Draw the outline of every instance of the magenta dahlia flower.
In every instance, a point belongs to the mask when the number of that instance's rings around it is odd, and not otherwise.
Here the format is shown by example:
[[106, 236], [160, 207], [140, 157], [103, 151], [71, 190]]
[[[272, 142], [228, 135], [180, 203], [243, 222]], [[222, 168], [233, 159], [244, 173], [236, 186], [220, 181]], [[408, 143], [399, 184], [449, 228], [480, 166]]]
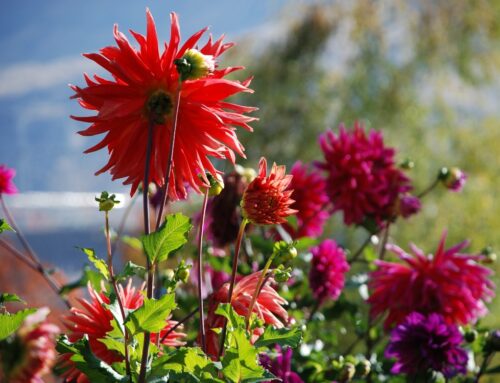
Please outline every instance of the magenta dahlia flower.
[[322, 175], [315, 170], [311, 170], [308, 166], [298, 161], [291, 168], [290, 173], [293, 177], [289, 187], [293, 192], [290, 197], [295, 201], [290, 207], [296, 210], [297, 224], [296, 229], [285, 222], [284, 226], [288, 233], [295, 239], [303, 237], [317, 237], [321, 235], [323, 231], [323, 227], [330, 215], [328, 207], [329, 203], [329, 199], [325, 189], [326, 183]]
[[333, 206], [334, 211], [343, 211], [345, 225], [362, 224], [369, 220], [374, 220], [379, 226], [386, 220], [392, 218], [394, 209], [399, 195], [410, 191], [412, 187], [409, 180], [400, 169], [396, 167], [394, 158], [395, 150], [384, 145], [382, 133], [374, 130], [366, 134], [364, 128], [360, 123], [356, 122], [352, 131], [347, 131], [344, 125], [340, 125], [338, 134], [328, 131], [320, 136], [319, 143], [324, 155], [324, 161], [316, 165], [327, 173], [327, 184], [326, 189]]
[[479, 255], [462, 254], [459, 252], [468, 245], [468, 240], [445, 250], [446, 231], [444, 232], [435, 255], [427, 255], [414, 245], [410, 245], [414, 255], [410, 255], [395, 245], [387, 245], [387, 249], [397, 254], [404, 263], [381, 261], [376, 261], [377, 269], [371, 273], [368, 285], [371, 291], [368, 301], [371, 305], [370, 312], [373, 317], [378, 317], [387, 313], [384, 325], [387, 329], [402, 322], [407, 315], [415, 311], [425, 314], [438, 313], [442, 315], [447, 323], [454, 323], [463, 325], [473, 322], [479, 317], [484, 316], [487, 312], [484, 302], [494, 296], [494, 285], [488, 278], [493, 272], [477, 262], [483, 257]]
[[443, 373], [446, 377], [450, 378], [460, 373], [465, 374], [468, 357], [465, 350], [459, 347], [464, 339], [455, 325], [447, 323], [440, 314], [433, 313], [426, 315], [415, 312], [408, 315], [391, 333], [389, 344], [384, 355], [389, 358], [396, 358], [396, 362], [390, 371], [395, 374], [404, 373], [410, 374], [425, 373], [428, 369]]
[[131, 185], [131, 195], [143, 181], [149, 125], [154, 124], [152, 154], [150, 164], [150, 181], [161, 186], [165, 183], [167, 159], [180, 76], [176, 66], [179, 61], [185, 61], [194, 71], [182, 74], [183, 81], [178, 110], [177, 128], [168, 195], [171, 201], [186, 197], [186, 184], [198, 193], [210, 183], [204, 174], [211, 173], [215, 178], [218, 173], [209, 158], [228, 159], [234, 163], [236, 153], [244, 157], [243, 148], [235, 133], [236, 127], [252, 130], [248, 123], [255, 119], [244, 114], [256, 109], [225, 101], [229, 96], [252, 91], [248, 88], [250, 81], [240, 82], [224, 78], [229, 74], [243, 67], [214, 68], [214, 61], [234, 44], [223, 42], [223, 37], [214, 42], [211, 37], [197, 49], [198, 42], [208, 28], [200, 30], [182, 44], [177, 14], [172, 13], [170, 39], [168, 44], [159, 43], [155, 24], [151, 13], [147, 10], [147, 29], [145, 35], [130, 31], [139, 46], [133, 46], [115, 25], [114, 34], [116, 45], [103, 48], [100, 52], [83, 55], [110, 73], [112, 79], [106, 79], [96, 75], [92, 78], [85, 75], [86, 87], [71, 86], [80, 105], [94, 114], [88, 116], [72, 118], [92, 125], [79, 133], [85, 136], [105, 135], [100, 142], [86, 151], [87, 153], [106, 148], [109, 154], [109, 161], [97, 174], [109, 171], [114, 179], [125, 178], [124, 184]]
[[283, 349], [278, 345], [276, 345], [277, 356], [272, 360], [267, 354], [260, 354], [259, 359], [261, 365], [274, 375], [280, 380], [267, 381], [267, 383], [273, 383], [277, 382], [288, 383], [304, 383], [298, 374], [292, 371], [291, 367], [292, 357], [293, 353], [292, 348], [288, 347]]
[[346, 260], [346, 256], [344, 251], [334, 240], [328, 239], [317, 246], [311, 249], [312, 255], [311, 267], [309, 275], [309, 281], [313, 294], [320, 304], [327, 299], [335, 300], [340, 296], [345, 282], [345, 274], [350, 268]]
[[46, 317], [49, 311], [47, 308], [42, 308], [35, 313], [27, 317], [15, 335], [13, 340], [12, 349], [8, 348], [6, 354], [0, 353], [0, 365], [6, 368], [6, 380], [11, 383], [44, 383], [42, 377], [49, 372], [56, 359], [56, 352], [55, 347], [56, 341], [56, 337], [60, 330], [57, 326], [46, 322]]
[[397, 203], [397, 206], [395, 214], [400, 215], [404, 218], [407, 218], [417, 213], [421, 210], [421, 202], [419, 198], [409, 194], [407, 194], [400, 197]]
[[8, 167], [2, 164], [0, 167], [0, 196], [3, 194], [16, 194], [18, 191], [14, 183], [13, 184], [13, 179], [16, 173], [14, 169]]

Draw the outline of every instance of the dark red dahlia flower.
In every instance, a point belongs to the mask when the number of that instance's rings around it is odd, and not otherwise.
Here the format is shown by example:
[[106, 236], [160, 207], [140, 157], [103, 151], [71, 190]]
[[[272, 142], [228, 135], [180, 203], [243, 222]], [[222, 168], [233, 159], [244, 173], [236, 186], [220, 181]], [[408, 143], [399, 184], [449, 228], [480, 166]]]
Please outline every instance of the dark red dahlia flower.
[[326, 183], [321, 174], [298, 161], [292, 167], [290, 173], [293, 177], [288, 189], [293, 190], [291, 197], [295, 202], [290, 207], [296, 210], [297, 224], [297, 229], [285, 223], [284, 226], [293, 239], [304, 237], [317, 237], [321, 235], [323, 231], [323, 227], [330, 215], [328, 207], [329, 203], [329, 199], [325, 189]]
[[286, 175], [286, 170], [285, 166], [278, 166], [274, 163], [268, 176], [267, 173], [267, 161], [263, 156], [259, 163], [259, 172], [257, 176], [248, 186], [244, 193], [241, 206], [243, 210], [243, 215], [252, 223], [262, 225], [267, 225], [278, 224], [286, 222], [285, 218], [297, 212], [297, 210], [290, 208], [294, 201], [290, 197], [294, 190], [287, 189], [292, 179], [292, 175]]
[[484, 266], [479, 265], [480, 255], [461, 254], [460, 251], [468, 245], [466, 241], [445, 250], [446, 232], [444, 232], [435, 255], [426, 256], [423, 251], [414, 245], [410, 245], [415, 256], [408, 254], [397, 246], [387, 244], [387, 249], [397, 254], [404, 263], [399, 263], [383, 261], [376, 261], [378, 269], [371, 273], [368, 285], [371, 291], [368, 301], [371, 305], [370, 312], [373, 317], [378, 317], [387, 312], [387, 317], [384, 324], [387, 329], [402, 322], [407, 315], [415, 311], [425, 314], [432, 313], [442, 314], [446, 322], [464, 325], [473, 322], [479, 317], [484, 316], [487, 312], [484, 302], [494, 296], [493, 284], [488, 278], [492, 272]]
[[56, 341], [56, 337], [59, 332], [59, 328], [52, 324], [48, 323], [45, 319], [49, 311], [47, 308], [41, 308], [35, 313], [27, 317], [15, 335], [11, 343], [6, 348], [6, 353], [0, 353], [0, 362], [6, 370], [6, 378], [9, 383], [43, 383], [42, 377], [49, 372], [56, 359], [56, 352], [55, 347]]
[[[105, 338], [107, 333], [113, 329], [112, 321], [114, 320], [113, 315], [109, 309], [104, 305], [110, 303], [109, 299], [103, 292], [99, 293], [93, 289], [89, 285], [88, 290], [91, 298], [90, 302], [84, 299], [79, 299], [82, 308], [72, 308], [71, 313], [64, 318], [66, 327], [69, 331], [68, 338], [71, 342], [75, 342], [87, 336], [89, 340], [90, 347], [94, 355], [105, 362], [110, 364], [124, 360], [117, 352], [110, 350], [99, 340]], [[125, 288], [118, 286], [118, 290], [125, 309], [134, 310], [142, 306], [144, 301], [144, 297], [140, 290], [136, 290], [131, 284], [131, 279]], [[89, 383], [87, 377], [77, 369], [70, 360], [72, 354], [63, 354], [61, 357], [61, 367], [68, 367], [63, 376], [68, 381], [75, 381], [79, 383]], [[181, 340], [186, 334], [173, 331], [162, 342], [162, 344], [173, 347], [185, 345]], [[165, 327], [160, 333], [161, 337], [178, 322], [166, 320]], [[151, 334], [151, 342], [156, 343], [158, 334]]]
[[410, 181], [395, 164], [394, 158], [395, 150], [384, 145], [382, 133], [372, 130], [367, 135], [361, 123], [356, 122], [353, 131], [349, 132], [340, 124], [338, 136], [329, 130], [321, 136], [319, 142], [325, 161], [316, 165], [327, 173], [327, 184], [326, 189], [332, 203], [334, 211], [343, 211], [345, 225], [362, 224], [368, 219], [372, 219], [380, 226], [384, 221], [391, 218], [399, 195], [407, 192], [412, 189]]
[[350, 267], [346, 260], [345, 252], [334, 240], [328, 239], [311, 250], [313, 255], [311, 263], [311, 267], [309, 275], [309, 281], [314, 297], [321, 303], [328, 299], [336, 300], [340, 295], [345, 284], [345, 273], [349, 271]]
[[260, 354], [259, 358], [260, 364], [278, 378], [279, 380], [266, 381], [269, 383], [273, 383], [277, 382], [288, 383], [304, 383], [298, 374], [292, 371], [291, 367], [292, 357], [293, 353], [292, 348], [288, 347], [283, 349], [277, 344], [275, 350], [276, 350], [277, 354], [276, 358], [272, 359], [266, 354]]
[[[143, 180], [149, 124], [154, 122], [153, 137], [153, 147], [150, 165], [150, 181], [160, 186], [164, 184], [167, 158], [179, 80], [176, 62], [183, 57], [187, 60], [206, 56], [202, 62], [209, 62], [217, 58], [233, 45], [220, 39], [214, 42], [211, 38], [198, 50], [194, 49], [207, 28], [196, 33], [180, 46], [180, 31], [176, 13], [171, 13], [171, 27], [170, 42], [160, 51], [153, 15], [147, 10], [147, 31], [146, 36], [130, 31], [140, 47], [134, 48], [115, 25], [114, 34], [117, 45], [103, 48], [99, 53], [84, 54], [112, 75], [111, 81], [95, 75], [93, 79], [85, 75], [86, 87], [71, 86], [83, 108], [97, 112], [91, 116], [72, 118], [92, 125], [79, 133], [85, 136], [106, 134], [100, 142], [85, 152], [92, 152], [106, 147], [110, 155], [109, 161], [97, 174], [110, 170], [114, 179], [125, 178], [124, 184], [130, 184], [132, 195]], [[242, 67], [231, 67], [211, 71], [207, 64], [206, 70], [185, 74], [180, 95], [179, 110], [172, 170], [168, 195], [172, 201], [186, 196], [185, 184], [189, 185], [197, 192], [209, 181], [204, 177], [207, 172], [215, 176], [217, 171], [208, 158], [228, 159], [234, 162], [235, 152], [244, 157], [243, 148], [235, 133], [236, 126], [252, 130], [248, 124], [254, 118], [243, 115], [256, 109], [223, 101], [228, 97], [241, 92], [250, 92], [248, 80], [242, 83], [223, 78]]]
[[1, 166], [0, 164], [0, 196], [3, 194], [16, 194], [18, 191], [16, 187], [12, 181], [16, 173], [16, 171], [2, 164]]
[[[288, 322], [288, 312], [281, 306], [287, 303], [270, 284], [275, 281], [271, 277], [264, 284], [252, 310], [265, 324], [272, 325], [277, 328], [284, 328], [283, 322]], [[220, 303], [228, 303], [229, 289], [229, 283], [225, 283], [221, 288], [210, 297], [207, 317], [205, 320], [205, 326], [207, 330], [207, 354], [214, 357], [218, 355], [219, 347], [219, 336], [211, 329], [218, 328], [222, 328], [225, 322], [223, 317], [214, 313]], [[241, 278], [236, 284], [235, 283], [231, 304], [234, 310], [241, 316], [246, 316], [261, 273], [260, 271]], [[264, 330], [261, 327], [254, 329], [252, 341], [255, 342]]]
[[396, 362], [390, 372], [397, 374], [403, 373], [412, 374], [424, 373], [428, 370], [442, 372], [448, 379], [460, 373], [465, 374], [468, 359], [466, 351], [460, 347], [463, 337], [455, 325], [447, 323], [440, 314], [432, 313], [428, 316], [415, 312], [410, 314], [392, 331], [389, 344], [384, 355], [389, 358], [396, 358]]

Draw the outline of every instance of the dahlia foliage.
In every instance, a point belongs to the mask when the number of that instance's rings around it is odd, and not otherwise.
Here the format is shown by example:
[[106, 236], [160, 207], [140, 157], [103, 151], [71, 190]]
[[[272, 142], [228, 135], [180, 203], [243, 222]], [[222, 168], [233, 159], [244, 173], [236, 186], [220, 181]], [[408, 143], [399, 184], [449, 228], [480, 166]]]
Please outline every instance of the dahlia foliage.
[[[468, 240], [451, 247], [445, 246], [446, 230], [428, 221], [429, 239], [444, 231], [436, 250], [430, 255], [411, 244], [411, 254], [398, 247], [397, 224], [426, 210], [426, 196], [439, 185], [452, 191], [463, 190], [467, 177], [462, 169], [441, 167], [425, 189], [416, 191], [405, 166], [397, 166], [396, 149], [387, 145], [380, 130], [367, 129], [358, 121], [352, 129], [341, 125], [320, 135], [316, 161], [307, 163], [297, 160], [289, 169], [261, 158], [257, 169], [236, 165], [236, 155], [245, 156], [236, 131], [251, 130], [253, 108], [228, 97], [251, 93], [249, 77], [236, 80], [227, 76], [243, 67], [221, 67], [220, 56], [233, 45], [211, 37], [201, 44], [206, 27], [181, 43], [178, 17], [172, 12], [169, 42], [160, 44], [152, 14], [146, 10], [146, 34], [131, 31], [134, 44], [114, 26], [115, 44], [85, 56], [99, 65], [107, 74], [85, 78], [85, 86], [73, 85], [74, 97], [89, 114], [73, 119], [89, 124], [80, 134], [99, 137], [100, 141], [86, 152], [107, 149], [108, 162], [98, 173], [106, 172], [130, 186], [131, 194], [142, 194], [141, 220], [131, 214], [132, 200], [115, 231], [111, 226], [119, 197], [105, 191], [96, 197], [95, 214], [104, 222], [104, 255], [90, 248], [79, 248], [89, 261], [78, 280], [58, 278], [27, 242], [9, 209], [7, 195], [16, 193], [14, 170], [0, 164], [0, 254], [4, 263], [14, 257], [41, 278], [40, 294], [47, 288], [62, 301], [53, 303], [57, 313], [47, 318], [47, 309], [29, 308], [13, 291], [0, 294], [0, 382], [37, 383], [48, 381], [75, 383], [246, 382], [322, 383], [327, 382], [479, 382], [483, 377], [500, 373], [494, 354], [500, 350], [500, 331], [479, 323], [496, 293], [490, 266], [496, 257], [491, 247], [467, 253]], [[145, 224], [125, 234], [127, 220]], [[447, 221], [452, 232], [457, 222]], [[3, 264], [15, 274], [14, 266]]]

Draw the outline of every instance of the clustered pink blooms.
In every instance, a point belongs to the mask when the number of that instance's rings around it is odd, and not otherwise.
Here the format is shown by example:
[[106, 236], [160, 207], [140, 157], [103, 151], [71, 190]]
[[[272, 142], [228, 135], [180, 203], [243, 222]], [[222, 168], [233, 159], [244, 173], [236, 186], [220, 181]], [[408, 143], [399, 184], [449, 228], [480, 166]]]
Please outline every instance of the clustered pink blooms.
[[445, 250], [446, 232], [444, 232], [435, 254], [426, 256], [423, 251], [412, 244], [410, 247], [415, 255], [411, 255], [395, 245], [387, 245], [387, 249], [397, 254], [404, 263], [400, 263], [376, 260], [377, 269], [371, 273], [368, 285], [371, 291], [369, 299], [371, 316], [375, 318], [387, 313], [384, 325], [387, 329], [402, 322], [407, 315], [415, 311], [423, 314], [436, 313], [441, 314], [447, 323], [452, 323], [464, 325], [475, 322], [477, 318], [484, 316], [487, 312], [484, 302], [494, 297], [494, 285], [488, 278], [492, 272], [487, 268], [478, 264], [481, 255], [461, 254], [461, 250], [468, 246], [468, 240]]
[[291, 197], [295, 202], [290, 207], [296, 210], [297, 224], [297, 229], [285, 222], [284, 227], [294, 240], [303, 237], [317, 237], [321, 235], [323, 231], [323, 227], [330, 215], [329, 208], [329, 199], [325, 189], [326, 183], [324, 178], [319, 172], [309, 168], [310, 167], [298, 161], [291, 168], [290, 173], [293, 177], [288, 189], [293, 190]]
[[342, 211], [345, 225], [355, 224], [360, 225], [372, 218], [379, 226], [387, 219], [391, 219], [399, 196], [410, 191], [412, 187], [409, 179], [400, 169], [396, 167], [394, 158], [395, 150], [385, 146], [381, 132], [372, 130], [367, 134], [360, 123], [356, 122], [352, 131], [345, 130], [344, 125], [340, 125], [338, 134], [328, 131], [320, 136], [319, 143], [324, 156], [324, 162], [320, 162], [316, 165], [327, 173], [327, 184], [326, 189], [332, 203], [334, 211]]
[[311, 249], [312, 255], [311, 267], [309, 275], [309, 282], [314, 296], [321, 305], [326, 299], [336, 300], [340, 295], [344, 286], [345, 280], [345, 274], [349, 271], [350, 267], [346, 260], [345, 251], [333, 240], [327, 239], [317, 246]]
[[171, 14], [170, 42], [160, 51], [155, 24], [151, 13], [147, 10], [147, 31], [146, 36], [130, 31], [139, 46], [135, 48], [115, 25], [114, 32], [116, 45], [103, 48], [99, 53], [84, 54], [111, 74], [112, 79], [106, 79], [96, 75], [92, 78], [85, 75], [86, 87], [71, 86], [82, 108], [95, 112], [94, 115], [72, 118], [92, 125], [79, 133], [85, 136], [105, 135], [100, 142], [86, 151], [87, 153], [107, 148], [109, 155], [108, 162], [97, 174], [109, 171], [114, 179], [125, 178], [124, 184], [131, 185], [131, 195], [143, 180], [149, 125], [154, 124], [152, 153], [150, 164], [150, 181], [161, 186], [165, 183], [165, 174], [176, 104], [179, 75], [175, 61], [184, 57], [205, 67], [202, 77], [190, 76], [182, 84], [178, 109], [177, 129], [168, 196], [171, 201], [186, 197], [185, 183], [198, 193], [209, 183], [206, 172], [215, 176], [218, 172], [208, 158], [227, 159], [234, 163], [235, 152], [244, 157], [243, 148], [236, 135], [235, 126], [252, 131], [248, 123], [255, 119], [244, 114], [256, 109], [224, 101], [230, 96], [243, 92], [252, 92], [248, 87], [251, 80], [241, 82], [225, 79], [227, 75], [243, 67], [217, 69], [206, 66], [206, 59], [215, 60], [234, 44], [223, 42], [223, 37], [213, 42], [211, 37], [199, 50], [194, 49], [207, 28], [194, 34], [182, 46], [178, 19], [175, 13]]
[[[288, 313], [282, 306], [287, 303], [270, 284], [274, 282], [274, 278], [270, 277], [263, 286], [253, 308], [252, 312], [256, 314], [258, 318], [268, 325], [272, 325], [276, 328], [284, 328], [284, 323], [288, 323]], [[229, 283], [225, 283], [220, 289], [213, 294], [210, 298], [207, 317], [205, 323], [207, 331], [207, 354], [213, 357], [217, 356], [219, 351], [219, 336], [211, 329], [218, 328], [223, 328], [225, 321], [222, 316], [215, 314], [216, 309], [220, 303], [228, 303], [229, 297]], [[231, 304], [236, 313], [242, 316], [246, 316], [254, 293], [256, 289], [261, 272], [259, 271], [242, 278], [235, 284], [232, 297]], [[253, 334], [252, 341], [254, 342], [265, 331], [261, 328], [255, 328]]]
[[[65, 325], [69, 331], [68, 336], [69, 341], [73, 343], [87, 336], [89, 341], [90, 348], [95, 356], [109, 364], [122, 361], [123, 357], [116, 352], [107, 348], [105, 344], [98, 340], [105, 338], [107, 333], [113, 329], [112, 323], [114, 319], [113, 315], [109, 309], [105, 305], [109, 304], [110, 300], [103, 292], [99, 293], [89, 285], [88, 290], [91, 298], [90, 302], [85, 299], [79, 299], [82, 308], [72, 308], [71, 313], [64, 318]], [[131, 279], [125, 288], [119, 285], [118, 291], [125, 309], [134, 310], [142, 306], [144, 302], [144, 295], [131, 284]], [[60, 358], [62, 367], [66, 368], [63, 377], [68, 381], [75, 381], [78, 383], [90, 383], [86, 376], [78, 370], [70, 359], [72, 354], [63, 354]], [[175, 347], [186, 344], [181, 340], [186, 334], [179, 332], [171, 331], [161, 343], [165, 345]], [[164, 327], [159, 334], [151, 334], [151, 342], [155, 344], [159, 336], [161, 340], [163, 337], [177, 322], [167, 319]]]
[[16, 194], [18, 191], [14, 183], [13, 184], [13, 179], [17, 171], [2, 164], [0, 166], [0, 196], [3, 194]]
[[16, 351], [17, 355], [10, 355], [9, 358], [11, 365], [7, 365], [7, 381], [11, 383], [44, 383], [42, 377], [50, 372], [50, 370], [56, 359], [56, 351], [55, 349], [56, 337], [60, 330], [57, 326], [49, 323], [45, 320], [49, 310], [46, 308], [41, 308], [35, 313], [28, 316], [20, 327], [15, 336], [15, 341], [19, 348]]
[[263, 156], [259, 163], [259, 172], [257, 176], [248, 186], [244, 193], [241, 204], [243, 211], [243, 215], [252, 223], [260, 225], [265, 225], [280, 224], [286, 222], [285, 218], [297, 212], [297, 210], [290, 208], [294, 201], [291, 197], [293, 190], [288, 189], [292, 179], [292, 175], [287, 175], [285, 166], [278, 166], [274, 163], [268, 176], [267, 173], [267, 161]]

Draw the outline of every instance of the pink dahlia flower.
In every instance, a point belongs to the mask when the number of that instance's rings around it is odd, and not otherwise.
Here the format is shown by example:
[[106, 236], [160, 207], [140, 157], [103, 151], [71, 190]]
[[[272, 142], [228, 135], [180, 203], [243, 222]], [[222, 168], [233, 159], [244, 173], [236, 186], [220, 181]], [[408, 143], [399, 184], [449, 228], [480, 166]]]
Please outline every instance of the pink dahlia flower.
[[387, 313], [384, 325], [387, 329], [402, 322], [407, 315], [415, 311], [424, 314], [434, 313], [441, 314], [447, 323], [452, 323], [464, 325], [474, 322], [478, 317], [484, 316], [487, 312], [484, 302], [494, 296], [494, 284], [488, 279], [492, 271], [478, 263], [482, 256], [478, 255], [463, 254], [459, 252], [469, 244], [467, 240], [450, 248], [445, 249], [446, 232], [443, 234], [436, 253], [428, 255], [414, 245], [410, 245], [414, 255], [410, 255], [395, 245], [387, 245], [387, 249], [397, 254], [403, 263], [376, 261], [378, 268], [370, 274], [370, 280], [368, 284], [372, 294], [367, 301], [371, 304], [370, 313], [375, 318]]
[[[271, 325], [277, 328], [284, 328], [283, 322], [287, 323], [288, 319], [288, 313], [282, 306], [287, 303], [270, 284], [275, 281], [271, 276], [263, 286], [253, 308], [252, 312], [266, 324]], [[207, 354], [213, 356], [217, 356], [219, 349], [219, 336], [211, 329], [218, 328], [222, 328], [225, 322], [223, 317], [214, 313], [220, 303], [228, 303], [229, 289], [229, 283], [225, 283], [218, 291], [214, 293], [210, 299], [207, 317], [205, 321], [207, 332]], [[242, 278], [235, 284], [231, 304], [234, 310], [241, 316], [246, 316], [261, 273], [259, 271]], [[252, 341], [256, 341], [264, 330], [261, 327], [254, 329]]]
[[279, 382], [286, 383], [304, 383], [298, 374], [292, 371], [292, 357], [293, 353], [292, 348], [288, 347], [284, 349], [277, 345], [276, 344], [275, 350], [277, 353], [276, 359], [271, 359], [268, 354], [260, 354], [259, 359], [261, 365], [279, 379], [277, 380], [268, 381], [265, 383], [275, 383]]
[[46, 308], [42, 308], [35, 313], [27, 317], [22, 325], [17, 332], [14, 339], [15, 345], [14, 351], [10, 351], [7, 355], [0, 355], [2, 364], [7, 368], [6, 375], [7, 381], [11, 383], [44, 383], [42, 377], [49, 372], [56, 359], [56, 351], [55, 349], [56, 337], [59, 332], [58, 327], [45, 321], [47, 315], [49, 310]]
[[372, 130], [366, 135], [364, 128], [360, 123], [356, 122], [352, 131], [347, 131], [344, 125], [340, 125], [338, 135], [329, 130], [320, 137], [319, 142], [324, 155], [324, 162], [318, 163], [318, 167], [327, 173], [327, 184], [326, 189], [332, 203], [334, 211], [343, 211], [345, 225], [362, 224], [368, 219], [372, 219], [379, 225], [388, 219], [392, 218], [394, 208], [399, 195], [407, 192], [412, 189], [410, 181], [401, 170], [396, 167], [394, 159], [395, 150], [384, 145], [382, 133]]
[[0, 196], [3, 194], [16, 194], [18, 191], [14, 183], [13, 184], [13, 179], [16, 173], [14, 169], [8, 167], [2, 164], [0, 167]]
[[244, 115], [256, 109], [225, 101], [228, 97], [244, 92], [252, 92], [248, 87], [251, 81], [240, 82], [224, 78], [229, 74], [243, 67], [214, 68], [213, 61], [231, 47], [233, 43], [224, 43], [222, 37], [214, 42], [211, 37], [197, 50], [198, 43], [207, 28], [201, 30], [193, 35], [182, 44], [178, 19], [175, 13], [171, 14], [170, 41], [166, 44], [159, 42], [152, 14], [146, 10], [147, 28], [145, 35], [130, 31], [139, 46], [133, 46], [124, 34], [114, 27], [116, 45], [103, 48], [98, 52], [83, 55], [96, 63], [110, 74], [110, 80], [96, 75], [91, 78], [85, 74], [86, 87], [71, 86], [82, 108], [93, 112], [88, 116], [73, 118], [91, 125], [79, 133], [85, 136], [105, 135], [99, 143], [88, 149], [87, 153], [105, 148], [109, 154], [109, 161], [97, 174], [109, 171], [114, 179], [125, 178], [124, 184], [131, 185], [131, 195], [143, 181], [149, 125], [154, 123], [152, 154], [150, 164], [150, 181], [160, 186], [164, 185], [169, 143], [173, 127], [173, 121], [179, 77], [176, 60], [184, 60], [194, 69], [194, 73], [184, 73], [180, 96], [173, 162], [168, 194], [171, 201], [186, 197], [186, 184], [199, 193], [209, 182], [205, 175], [208, 171], [215, 177], [218, 172], [209, 158], [228, 159], [234, 163], [236, 153], [244, 157], [243, 148], [236, 135], [235, 126], [252, 131], [248, 123], [255, 119]]
[[279, 166], [274, 163], [269, 174], [267, 174], [267, 161], [263, 156], [259, 163], [259, 172], [257, 176], [248, 186], [243, 195], [241, 206], [243, 210], [243, 214], [250, 222], [260, 225], [268, 225], [285, 223], [287, 217], [298, 212], [290, 207], [295, 201], [290, 197], [293, 191], [288, 188], [293, 177], [286, 174], [286, 168], [282, 165]]
[[350, 267], [346, 260], [345, 252], [334, 240], [328, 239], [311, 250], [313, 254], [309, 276], [309, 282], [315, 298], [321, 303], [328, 299], [336, 300], [340, 295], [344, 286], [345, 280], [345, 273], [349, 271]]
[[321, 235], [323, 231], [323, 227], [330, 215], [328, 208], [329, 203], [329, 199], [325, 189], [326, 183], [321, 174], [314, 170], [310, 170], [308, 166], [297, 161], [291, 169], [290, 173], [293, 177], [288, 189], [293, 190], [291, 197], [295, 202], [290, 207], [296, 210], [297, 224], [297, 229], [285, 223], [284, 225], [288, 233], [295, 239], [303, 237], [317, 237]]
[[[85, 299], [79, 299], [82, 308], [72, 308], [71, 313], [64, 318], [65, 324], [69, 331], [68, 338], [71, 342], [75, 342], [87, 336], [89, 340], [90, 347], [95, 356], [109, 364], [122, 361], [124, 359], [116, 351], [110, 350], [99, 340], [105, 338], [107, 333], [113, 329], [112, 321], [114, 320], [112, 312], [104, 305], [110, 303], [109, 299], [103, 292], [99, 293], [89, 286], [88, 290], [91, 298], [90, 302]], [[125, 309], [134, 310], [142, 306], [144, 301], [144, 297], [141, 292], [131, 285], [131, 279], [125, 288], [120, 285], [117, 287]], [[61, 357], [61, 365], [67, 368], [63, 376], [67, 381], [74, 381], [78, 383], [89, 383], [87, 377], [76, 368], [70, 360], [72, 354], [63, 354]], [[186, 344], [181, 340], [186, 334], [173, 331], [162, 342], [162, 344], [174, 347]], [[178, 322], [167, 319], [165, 324], [165, 328], [160, 331], [160, 338]], [[151, 334], [151, 342], [155, 344], [159, 334]]]

